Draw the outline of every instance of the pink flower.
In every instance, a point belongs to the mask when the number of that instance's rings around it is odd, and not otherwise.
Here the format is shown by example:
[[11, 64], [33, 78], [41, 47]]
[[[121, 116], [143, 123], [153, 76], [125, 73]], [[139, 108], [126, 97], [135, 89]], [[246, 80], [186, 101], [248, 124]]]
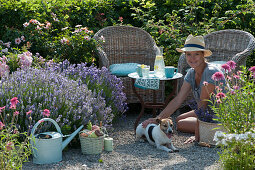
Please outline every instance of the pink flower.
[[0, 108], [0, 114], [2, 111], [3, 109], [4, 111], [5, 107], [5, 106], [1, 107]]
[[227, 80], [231, 80], [232, 79], [228, 74], [226, 78]]
[[6, 147], [7, 151], [8, 151], [12, 150], [13, 146], [13, 143], [12, 142], [8, 142], [6, 145]]
[[25, 41], [25, 37], [23, 36], [22, 35], [20, 39], [24, 42]]
[[48, 109], [44, 109], [43, 114], [43, 116], [49, 117], [50, 115], [50, 111]]
[[29, 26], [29, 24], [30, 23], [26, 22], [22, 25], [25, 27]]
[[15, 116], [19, 115], [19, 111], [15, 111], [14, 114]]
[[208, 82], [206, 81], [204, 81], [203, 84], [204, 86], [208, 86]]
[[19, 102], [17, 97], [15, 97], [10, 100], [11, 104], [10, 108], [12, 109], [16, 109], [16, 106], [18, 102]]
[[28, 110], [30, 111], [26, 112], [26, 115], [30, 115], [32, 112], [32, 110]]
[[217, 94], [216, 95], [217, 100], [218, 99], [225, 98], [227, 96], [223, 93], [221, 92]]
[[249, 67], [249, 71], [252, 71], [250, 72], [255, 73], [255, 66], [254, 66], [250, 68]]
[[231, 70], [230, 66], [228, 64], [224, 64], [220, 67], [222, 68], [226, 71], [224, 72], [228, 71], [229, 73]]
[[227, 62], [227, 65], [229, 65], [231, 69], [235, 69], [236, 67], [236, 63], [233, 61], [231, 60]]
[[0, 121], [0, 130], [2, 130], [5, 125]]
[[217, 101], [215, 101], [219, 104], [223, 102], [219, 99]]
[[42, 123], [44, 122], [44, 120], [40, 120], [37, 122]]
[[84, 36], [85, 41], [86, 40], [90, 40], [92, 38], [88, 36]]
[[240, 79], [240, 76], [235, 74], [232, 76], [236, 79]]
[[212, 75], [212, 79], [215, 81], [224, 80], [224, 76], [223, 73], [219, 72], [217, 72]]
[[19, 45], [21, 43], [21, 39], [20, 38], [16, 38], [15, 40], [15, 44]]
[[120, 22], [123, 22], [123, 17], [119, 17]]
[[240, 89], [240, 87], [235, 85], [234, 84], [233, 89], [238, 90]]

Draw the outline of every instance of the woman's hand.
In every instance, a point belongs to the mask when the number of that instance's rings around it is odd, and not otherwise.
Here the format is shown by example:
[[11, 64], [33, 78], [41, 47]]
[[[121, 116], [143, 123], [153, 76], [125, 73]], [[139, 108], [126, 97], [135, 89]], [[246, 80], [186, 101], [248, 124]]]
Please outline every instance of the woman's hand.
[[150, 118], [148, 119], [143, 122], [142, 123], [143, 128], [146, 128], [148, 124], [158, 124], [158, 121], [157, 123], [156, 118]]

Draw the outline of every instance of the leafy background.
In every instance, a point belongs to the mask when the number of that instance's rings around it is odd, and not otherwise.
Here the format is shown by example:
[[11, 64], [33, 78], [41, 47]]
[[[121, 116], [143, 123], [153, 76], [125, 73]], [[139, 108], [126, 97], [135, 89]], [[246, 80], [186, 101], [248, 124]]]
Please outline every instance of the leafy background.
[[[213, 31], [225, 29], [241, 29], [255, 35], [255, 3], [251, 0], [173, 0], [163, 0], [159, 1], [155, 0], [28, 0], [0, 0], [0, 37], [5, 42], [11, 41], [14, 46], [14, 39], [24, 34], [29, 34], [24, 29], [23, 24], [31, 19], [36, 19], [42, 23], [48, 21], [53, 23], [54, 29], [40, 37], [36, 36], [30, 50], [34, 53], [38, 52], [44, 57], [49, 59], [56, 58], [64, 60], [59, 54], [56, 54], [55, 49], [51, 49], [54, 42], [67, 33], [61, 31], [62, 28], [67, 27], [73, 28], [77, 25], [82, 25], [87, 27], [95, 32], [104, 27], [112, 25], [130, 25], [142, 28], [151, 34], [158, 45], [164, 47], [164, 53], [166, 64], [177, 66], [179, 55], [174, 49], [182, 45], [188, 34], [196, 34], [203, 35]], [[255, 65], [255, 52], [248, 57], [247, 64], [249, 66]], [[94, 53], [93, 49], [88, 49], [88, 58], [94, 55], [95, 60], [88, 60], [88, 62], [95, 62], [97, 58]], [[55, 13], [59, 21], [54, 23], [51, 13]], [[123, 17], [123, 21], [119, 21], [119, 17]], [[86, 53], [83, 50], [79, 53]]]

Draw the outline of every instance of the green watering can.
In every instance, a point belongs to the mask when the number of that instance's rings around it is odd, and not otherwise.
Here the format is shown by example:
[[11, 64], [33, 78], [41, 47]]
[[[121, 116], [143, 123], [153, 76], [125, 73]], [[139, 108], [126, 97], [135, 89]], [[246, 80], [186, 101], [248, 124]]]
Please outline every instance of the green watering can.
[[[82, 125], [74, 132], [70, 135], [68, 135], [64, 136], [61, 132], [61, 130], [59, 126], [56, 121], [50, 118], [43, 118], [36, 123], [32, 129], [32, 133], [31, 131], [32, 136], [31, 143], [32, 145], [33, 163], [40, 164], [47, 164], [54, 163], [58, 162], [62, 160], [62, 151], [75, 136], [83, 127], [83, 125]], [[45, 122], [45, 121], [49, 121], [54, 124], [57, 130], [57, 132], [45, 132], [38, 134], [34, 134], [36, 129], [40, 123]], [[69, 137], [62, 142], [62, 138], [68, 136], [70, 136]]]

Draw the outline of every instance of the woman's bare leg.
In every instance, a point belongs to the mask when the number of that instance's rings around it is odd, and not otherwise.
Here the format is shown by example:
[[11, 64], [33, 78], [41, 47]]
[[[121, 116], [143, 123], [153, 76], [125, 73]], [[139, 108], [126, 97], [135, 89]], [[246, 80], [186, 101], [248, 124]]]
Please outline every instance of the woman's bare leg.
[[182, 132], [191, 133], [195, 133], [195, 137], [192, 137], [186, 141], [184, 142], [186, 143], [190, 143], [194, 141], [194, 140], [199, 141], [199, 133], [198, 122], [197, 117], [194, 111], [189, 111], [189, 112], [182, 114], [181, 115], [177, 117], [177, 130], [181, 131]]

